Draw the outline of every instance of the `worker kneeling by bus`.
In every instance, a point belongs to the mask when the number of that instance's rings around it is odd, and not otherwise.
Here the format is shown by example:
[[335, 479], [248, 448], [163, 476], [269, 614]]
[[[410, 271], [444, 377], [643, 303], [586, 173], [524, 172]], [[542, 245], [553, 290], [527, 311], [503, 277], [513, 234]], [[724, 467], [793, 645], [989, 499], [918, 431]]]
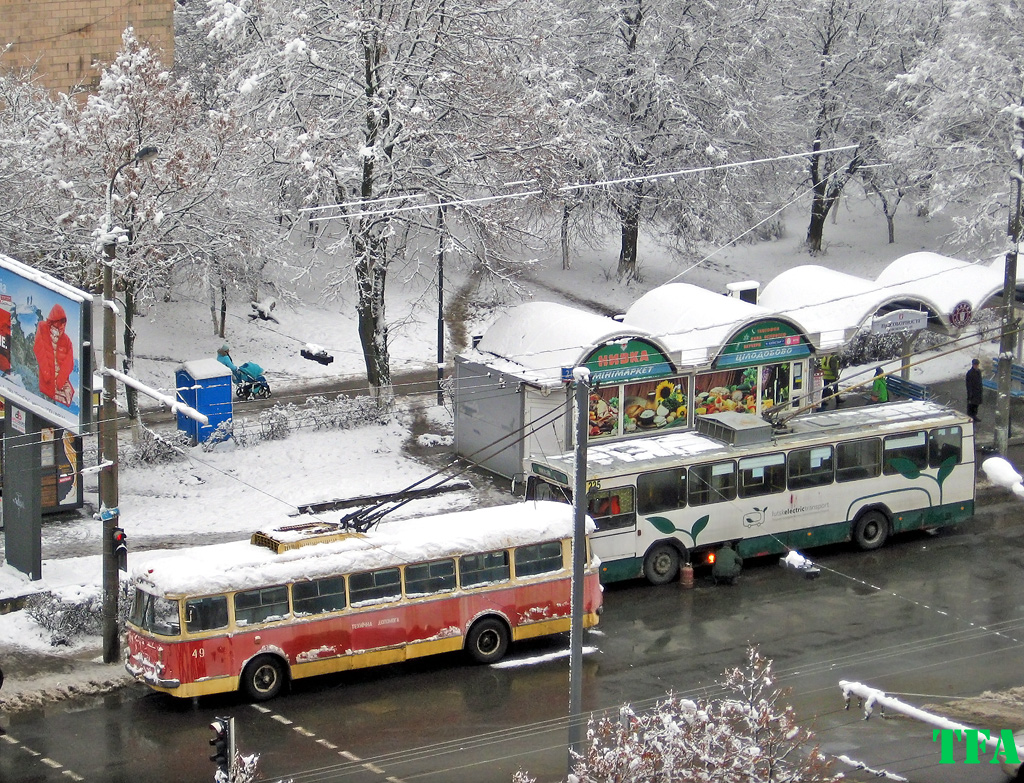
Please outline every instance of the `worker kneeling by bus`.
[[712, 577], [715, 584], [723, 583], [732, 585], [741, 572], [743, 562], [731, 543], [725, 543], [715, 554], [712, 570]]

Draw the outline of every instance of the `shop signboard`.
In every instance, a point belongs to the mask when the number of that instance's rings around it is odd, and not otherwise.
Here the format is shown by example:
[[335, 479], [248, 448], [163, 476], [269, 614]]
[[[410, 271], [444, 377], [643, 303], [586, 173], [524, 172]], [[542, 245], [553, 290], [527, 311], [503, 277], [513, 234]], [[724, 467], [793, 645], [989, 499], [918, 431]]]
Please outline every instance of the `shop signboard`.
[[7, 400], [36, 414], [46, 421], [81, 435], [90, 424], [92, 407], [91, 324], [92, 296], [0, 253], [0, 392]]
[[716, 368], [751, 366], [786, 361], [809, 355], [810, 347], [804, 338], [788, 323], [772, 319], [764, 319], [749, 325], [733, 336], [727, 343], [715, 364]]
[[872, 334], [891, 334], [917, 332], [926, 328], [928, 323], [928, 312], [906, 309], [900, 309], [872, 318], [871, 329]]
[[641, 339], [630, 339], [620, 342], [610, 343], [595, 350], [588, 358], [584, 365], [590, 370], [590, 381], [594, 384], [614, 383], [623, 381], [652, 379], [672, 375], [675, 371], [660, 349], [648, 341]]

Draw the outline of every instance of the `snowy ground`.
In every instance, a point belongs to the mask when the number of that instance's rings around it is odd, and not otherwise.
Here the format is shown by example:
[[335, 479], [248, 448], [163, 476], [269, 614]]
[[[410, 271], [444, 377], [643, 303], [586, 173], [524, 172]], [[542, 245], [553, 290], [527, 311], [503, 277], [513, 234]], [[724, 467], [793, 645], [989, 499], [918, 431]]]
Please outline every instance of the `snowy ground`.
[[[254, 530], [283, 522], [299, 503], [400, 489], [434, 469], [407, 453], [411, 413], [391, 423], [346, 430], [302, 431], [283, 440], [207, 453], [196, 447], [183, 462], [147, 468], [121, 466], [119, 507], [133, 553], [151, 541], [177, 539], [181, 545], [246, 537]], [[726, 283], [754, 279], [764, 284], [788, 267], [811, 261], [799, 248], [806, 226], [805, 212], [792, 213], [789, 235], [775, 241], [706, 251], [706, 258], [678, 258], [648, 242], [642, 247], [643, 284], [621, 285], [614, 278], [616, 247], [577, 248], [572, 270], [563, 271], [557, 251], [536, 258], [528, 273], [535, 282], [518, 294], [477, 291], [466, 334], [479, 333], [501, 310], [525, 299], [570, 302], [551, 289], [623, 310], [650, 288], [671, 280], [688, 282], [724, 293]], [[315, 296], [319, 289], [314, 280], [303, 290], [301, 307], [280, 301], [274, 312], [281, 324], [249, 321], [247, 307], [230, 318], [227, 338], [236, 361], [252, 360], [264, 366], [279, 395], [301, 397], [302, 386], [318, 379], [362, 373], [351, 302], [322, 303]], [[21, 610], [0, 617], [0, 666], [23, 676], [8, 679], [0, 693], [0, 709], [13, 710], [74, 693], [100, 692], [127, 680], [121, 667], [97, 663], [101, 641], [93, 636], [70, 648], [52, 648], [41, 630]], [[842, 203], [836, 221], [826, 225], [827, 253], [813, 262], [872, 278], [898, 256], [924, 249], [941, 252], [946, 222], [899, 215], [896, 245], [887, 245], [885, 220], [864, 202]], [[137, 323], [138, 376], [146, 383], [170, 392], [175, 367], [183, 361], [213, 356], [222, 339], [213, 335], [208, 303], [177, 294], [171, 302], [155, 304]], [[66, 553], [80, 546], [81, 556], [44, 560], [42, 583], [31, 583], [7, 565], [0, 566], [0, 597], [40, 590], [99, 592], [98, 520], [79, 520], [45, 523], [44, 556], [52, 543]], [[433, 366], [436, 348], [436, 302], [429, 263], [408, 276], [391, 275], [389, 314], [403, 322], [393, 330], [391, 348], [395, 369]], [[915, 368], [911, 378], [928, 383], [963, 375], [969, 355], [952, 354]], [[460, 492], [408, 506], [403, 512], [412, 515], [480, 505], [479, 492]], [[431, 437], [422, 440], [443, 455], [451, 425], [451, 415], [441, 408], [425, 407]], [[300, 358], [298, 352], [306, 342], [325, 346], [337, 359], [328, 368]], [[462, 286], [466, 277], [457, 272], [448, 279], [449, 297]], [[996, 347], [988, 343], [971, 355], [993, 355]], [[501, 502], [491, 490], [484, 503]], [[95, 503], [95, 478], [87, 498]]]

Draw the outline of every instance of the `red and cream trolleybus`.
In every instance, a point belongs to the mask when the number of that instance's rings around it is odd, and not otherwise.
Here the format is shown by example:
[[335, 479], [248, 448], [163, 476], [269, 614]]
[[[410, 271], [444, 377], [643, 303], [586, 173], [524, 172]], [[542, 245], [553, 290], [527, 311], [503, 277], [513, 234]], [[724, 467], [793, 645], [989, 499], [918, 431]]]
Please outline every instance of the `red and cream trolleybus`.
[[[134, 600], [128, 621], [126, 669], [153, 688], [181, 698], [240, 690], [256, 701], [271, 699], [292, 679], [397, 662], [427, 655], [465, 649], [475, 661], [490, 663], [502, 658], [511, 642], [570, 630], [573, 512], [569, 505], [552, 502], [532, 502], [385, 523], [368, 533], [349, 532], [330, 522], [310, 521], [254, 534], [251, 541], [203, 547], [148, 562], [133, 569]], [[592, 562], [588, 547], [583, 614], [585, 628], [597, 624], [602, 601], [596, 562]]]

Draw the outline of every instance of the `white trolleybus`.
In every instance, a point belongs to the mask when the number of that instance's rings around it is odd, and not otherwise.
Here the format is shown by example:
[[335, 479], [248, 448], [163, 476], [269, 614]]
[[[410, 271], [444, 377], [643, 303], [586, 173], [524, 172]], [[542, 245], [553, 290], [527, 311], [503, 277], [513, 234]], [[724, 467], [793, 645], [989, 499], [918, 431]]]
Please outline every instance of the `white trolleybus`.
[[[589, 512], [598, 526], [591, 538], [593, 551], [601, 560], [601, 582], [643, 577], [657, 585], [676, 579], [681, 563], [708, 563], [713, 549], [728, 541], [736, 544], [739, 555], [750, 557], [852, 540], [863, 550], [880, 548], [891, 534], [957, 524], [973, 515], [975, 494], [974, 433], [971, 418], [931, 402], [911, 401], [839, 410], [798, 417], [777, 428], [755, 416], [728, 412], [698, 417], [696, 429], [588, 447], [587, 492]], [[527, 499], [571, 501], [574, 454], [568, 453], [548, 458], [526, 458]]]

